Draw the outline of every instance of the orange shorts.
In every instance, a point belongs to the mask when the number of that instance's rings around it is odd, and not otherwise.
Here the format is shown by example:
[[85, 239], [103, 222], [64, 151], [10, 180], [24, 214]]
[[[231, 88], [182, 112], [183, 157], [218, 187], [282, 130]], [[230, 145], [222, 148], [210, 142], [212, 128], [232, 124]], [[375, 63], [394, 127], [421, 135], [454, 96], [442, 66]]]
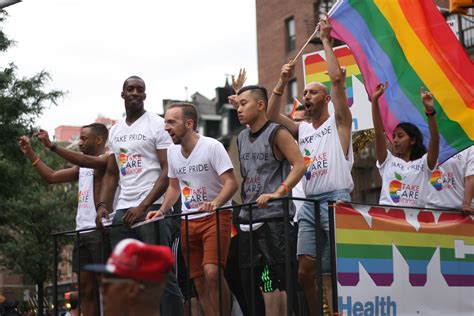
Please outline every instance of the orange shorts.
[[[214, 214], [206, 217], [188, 221], [189, 241], [189, 264], [190, 278], [192, 279], [204, 276], [203, 266], [206, 264], [218, 264], [217, 241], [216, 215]], [[225, 267], [229, 249], [231, 236], [231, 231], [232, 211], [223, 211], [219, 214], [220, 234], [220, 252], [221, 258], [220, 263], [222, 267]], [[186, 220], [181, 220], [181, 247], [184, 259], [187, 260], [186, 251], [187, 247], [186, 242]]]

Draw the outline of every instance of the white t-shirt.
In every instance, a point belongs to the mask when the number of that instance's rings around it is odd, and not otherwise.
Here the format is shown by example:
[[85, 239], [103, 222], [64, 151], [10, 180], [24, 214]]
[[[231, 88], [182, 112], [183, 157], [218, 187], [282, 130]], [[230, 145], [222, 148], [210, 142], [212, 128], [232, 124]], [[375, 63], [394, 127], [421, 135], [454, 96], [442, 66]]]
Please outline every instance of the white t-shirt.
[[428, 188], [429, 192], [427, 204], [428, 207], [434, 207], [443, 208], [443, 207], [460, 209], [461, 207], [464, 195], [464, 178], [468, 176], [474, 175], [474, 146], [471, 147], [455, 155], [445, 162], [437, 167], [433, 172], [429, 180]]
[[86, 168], [79, 168], [78, 195], [78, 204], [76, 218], [76, 230], [80, 230], [90, 228], [96, 228], [95, 218], [96, 220], [96, 211], [94, 199], [94, 192], [93, 188], [94, 180], [94, 169]]
[[[214, 200], [223, 188], [223, 184], [219, 176], [225, 172], [233, 168], [231, 160], [222, 144], [214, 139], [200, 135], [197, 143], [188, 158], [184, 157], [181, 151], [181, 145], [171, 145], [168, 150], [168, 174], [170, 178], [178, 178], [180, 187], [182, 206], [182, 213], [196, 212], [203, 202], [209, 202]], [[189, 215], [190, 220], [208, 216], [208, 214]], [[221, 206], [231, 206], [230, 200]]]
[[353, 161], [352, 141], [350, 142], [348, 155], [346, 156], [343, 151], [340, 142], [334, 114], [332, 115], [316, 130], [311, 123], [301, 122], [299, 126], [298, 139], [298, 143], [300, 150], [303, 155], [307, 170], [302, 179], [303, 189], [306, 196], [324, 193], [342, 189], [347, 189], [352, 192], [353, 184], [351, 173]]
[[[137, 206], [141, 203], [152, 189], [161, 173], [161, 168], [156, 151], [158, 149], [167, 149], [171, 143], [171, 139], [168, 133], [164, 129], [164, 120], [156, 114], [150, 112], [146, 112], [138, 119], [132, 125], [128, 126], [124, 118], [111, 128], [109, 135], [109, 144], [110, 150], [114, 153], [119, 170], [120, 178], [120, 191], [116, 207], [119, 209], [123, 209]], [[155, 203], [162, 203], [164, 197], [160, 197]]]
[[377, 160], [377, 166], [382, 179], [382, 186], [379, 204], [418, 207], [426, 207], [426, 202], [428, 181], [432, 173], [427, 164], [427, 154], [416, 160], [407, 162], [393, 155], [387, 149], [387, 156], [385, 161], [381, 165]]

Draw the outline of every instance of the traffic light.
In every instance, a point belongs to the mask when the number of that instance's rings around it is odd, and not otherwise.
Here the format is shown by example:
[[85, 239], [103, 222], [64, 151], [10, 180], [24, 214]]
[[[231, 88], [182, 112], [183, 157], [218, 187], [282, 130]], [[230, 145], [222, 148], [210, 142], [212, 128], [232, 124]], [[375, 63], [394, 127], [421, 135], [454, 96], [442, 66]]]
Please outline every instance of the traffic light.
[[467, 14], [469, 8], [474, 7], [474, 0], [450, 0], [449, 12], [452, 14]]

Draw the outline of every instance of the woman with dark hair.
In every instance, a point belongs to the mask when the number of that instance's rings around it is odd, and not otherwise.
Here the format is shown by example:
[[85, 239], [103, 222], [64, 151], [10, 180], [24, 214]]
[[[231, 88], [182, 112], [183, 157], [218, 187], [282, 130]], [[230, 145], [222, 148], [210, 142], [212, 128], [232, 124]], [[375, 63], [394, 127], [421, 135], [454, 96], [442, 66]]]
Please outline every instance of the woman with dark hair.
[[375, 133], [375, 147], [377, 163], [382, 180], [382, 188], [379, 203], [389, 205], [424, 207], [426, 203], [427, 187], [431, 174], [436, 167], [439, 150], [439, 134], [435, 114], [433, 98], [432, 94], [422, 88], [420, 92], [421, 100], [424, 105], [429, 127], [430, 137], [427, 151], [423, 143], [423, 136], [417, 126], [407, 122], [400, 122], [393, 131], [393, 142], [392, 151], [388, 150], [378, 103], [379, 98], [385, 91], [387, 84], [379, 84], [371, 95], [372, 105], [372, 115]]

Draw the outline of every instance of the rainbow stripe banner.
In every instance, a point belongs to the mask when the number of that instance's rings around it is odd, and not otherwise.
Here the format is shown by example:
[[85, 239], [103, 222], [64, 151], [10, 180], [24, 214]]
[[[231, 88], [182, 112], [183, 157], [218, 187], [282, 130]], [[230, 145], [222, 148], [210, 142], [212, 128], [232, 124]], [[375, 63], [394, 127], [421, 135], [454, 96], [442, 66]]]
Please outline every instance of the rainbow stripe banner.
[[388, 82], [388, 88], [380, 101], [382, 119], [389, 139], [395, 127], [400, 122], [410, 122], [419, 127], [423, 134], [427, 146], [429, 135], [427, 120], [419, 94], [420, 86], [432, 92], [435, 99], [436, 118], [438, 122], [441, 139], [439, 162], [444, 161], [453, 155], [474, 144], [474, 66], [432, 0], [368, 0], [364, 1], [352, 0], [338, 0], [330, 12], [330, 20], [333, 28], [332, 36], [345, 42], [350, 48], [361, 71], [366, 89], [369, 95], [373, 92], [377, 84]]
[[[461, 315], [457, 311], [464, 308], [470, 312], [474, 309], [474, 302], [471, 297], [461, 304], [462, 296], [472, 296], [474, 289], [474, 223], [473, 216], [464, 216], [459, 213], [389, 207], [358, 205], [346, 203], [336, 203], [334, 214], [335, 244], [339, 302], [339, 307], [345, 306], [349, 309], [348, 301], [355, 300], [355, 296], [373, 293], [379, 294], [397, 304], [399, 314], [403, 314], [401, 304], [409, 301], [411, 296], [416, 296], [416, 304], [432, 304], [432, 298], [439, 299], [444, 306], [434, 308], [435, 314], [448, 315]], [[416, 310], [423, 311], [419, 315], [435, 315], [418, 306], [407, 308], [412, 312]]]
[[[354, 93], [353, 89], [352, 76], [354, 76], [362, 82], [363, 80], [361, 72], [351, 51], [347, 46], [335, 47], [334, 52], [340, 65], [346, 68], [346, 93], [350, 107], [354, 102]], [[331, 86], [331, 82], [327, 70], [327, 63], [320, 53], [313, 53], [315, 54], [304, 55], [305, 84], [316, 81], [326, 85], [330, 90]]]

